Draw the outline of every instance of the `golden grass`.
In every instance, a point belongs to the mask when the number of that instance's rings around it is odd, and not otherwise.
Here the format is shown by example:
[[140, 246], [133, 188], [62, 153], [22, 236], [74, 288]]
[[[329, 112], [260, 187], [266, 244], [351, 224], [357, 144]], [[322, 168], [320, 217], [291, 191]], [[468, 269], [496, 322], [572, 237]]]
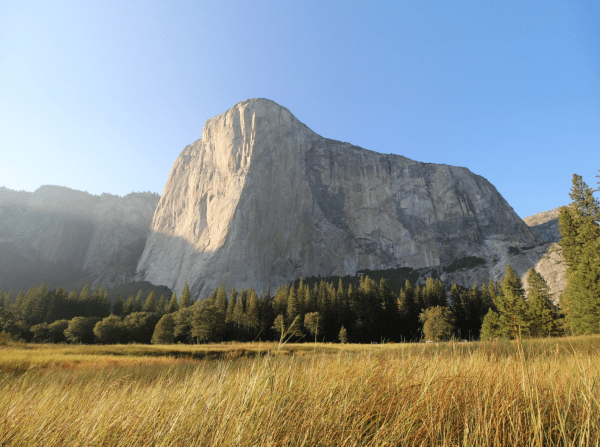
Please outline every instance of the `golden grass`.
[[[522, 343], [456, 343], [358, 346], [322, 345], [286, 345], [282, 348], [295, 355], [278, 355], [274, 345], [260, 345], [272, 354], [227, 359], [223, 352], [259, 351], [258, 344], [144, 347], [132, 345], [103, 347], [43, 346], [39, 348], [57, 355], [121, 359], [102, 369], [91, 367], [95, 362], [83, 358], [79, 368], [41, 367], [0, 373], [0, 445], [181, 446], [275, 446], [302, 445], [453, 446], [464, 445], [583, 446], [600, 444], [600, 337], [583, 337], [567, 339], [537, 340]], [[220, 360], [193, 361], [190, 356], [172, 356], [170, 350], [190, 352], [219, 351]], [[25, 348], [15, 345], [2, 348], [2, 356]], [[137, 358], [139, 362], [135, 368], [129, 362]]]

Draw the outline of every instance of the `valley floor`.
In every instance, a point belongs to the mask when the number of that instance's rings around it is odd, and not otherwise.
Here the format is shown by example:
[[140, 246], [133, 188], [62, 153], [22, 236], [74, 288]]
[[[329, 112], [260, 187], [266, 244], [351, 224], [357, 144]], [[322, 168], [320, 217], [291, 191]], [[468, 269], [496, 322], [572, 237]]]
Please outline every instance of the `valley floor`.
[[369, 345], [248, 343], [203, 345], [112, 345], [42, 345], [11, 343], [0, 347], [0, 445], [82, 445], [99, 446], [196, 445], [200, 446], [377, 445], [541, 445], [599, 445], [600, 441], [600, 336], [520, 341]]

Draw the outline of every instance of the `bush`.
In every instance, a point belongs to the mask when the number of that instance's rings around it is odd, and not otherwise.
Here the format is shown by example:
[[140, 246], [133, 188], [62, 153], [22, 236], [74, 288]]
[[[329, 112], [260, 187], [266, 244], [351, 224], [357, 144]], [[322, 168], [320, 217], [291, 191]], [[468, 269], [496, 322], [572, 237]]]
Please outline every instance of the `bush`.
[[99, 343], [110, 344], [122, 343], [124, 341], [127, 331], [125, 326], [120, 317], [112, 315], [98, 322], [93, 329], [94, 335]]
[[128, 341], [139, 343], [148, 344], [150, 343], [157, 323], [160, 317], [156, 313], [142, 312], [134, 312], [126, 317], [123, 321], [127, 333], [126, 337]]
[[95, 337], [93, 330], [96, 324], [101, 319], [97, 317], [76, 317], [69, 321], [67, 328], [64, 331], [65, 339], [71, 343], [82, 343], [89, 344], [93, 343]]
[[174, 336], [175, 322], [174, 315], [171, 313], [163, 316], [158, 322], [155, 328], [151, 341], [152, 344], [172, 344], [174, 341]]
[[48, 325], [48, 333], [49, 341], [53, 343], [61, 343], [66, 341], [65, 337], [64, 332], [67, 328], [70, 320], [62, 319], [64, 320], [58, 320]]
[[419, 316], [420, 321], [423, 323], [423, 332], [427, 340], [432, 341], [442, 341], [449, 340], [451, 337], [454, 329], [452, 313], [448, 307], [437, 306], [426, 309]]
[[33, 339], [32, 341], [40, 343], [43, 342], [47, 342], [49, 338], [49, 324], [45, 322], [40, 324], [35, 325], [30, 328], [30, 331], [33, 335]]

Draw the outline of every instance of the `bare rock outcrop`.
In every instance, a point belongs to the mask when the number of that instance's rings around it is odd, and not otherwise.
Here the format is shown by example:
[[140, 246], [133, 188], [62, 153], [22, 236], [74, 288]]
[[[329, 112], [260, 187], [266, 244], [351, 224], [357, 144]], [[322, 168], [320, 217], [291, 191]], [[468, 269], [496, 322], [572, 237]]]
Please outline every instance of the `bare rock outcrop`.
[[545, 242], [552, 243], [558, 243], [560, 239], [559, 220], [560, 207], [540, 213], [524, 218], [524, 222], [539, 234]]
[[252, 98], [205, 122], [201, 139], [184, 149], [174, 164], [153, 218], [149, 237], [137, 268], [140, 278], [179, 291], [188, 282], [194, 295], [204, 297], [221, 284], [264, 289], [305, 276], [345, 276], [364, 269], [385, 269], [402, 267], [442, 269], [460, 260], [478, 258], [481, 276], [499, 278], [515, 250], [539, 246], [544, 241], [528, 227], [488, 181], [465, 168], [417, 162], [401, 156], [383, 154], [319, 136], [298, 120], [286, 109], [269, 100]]

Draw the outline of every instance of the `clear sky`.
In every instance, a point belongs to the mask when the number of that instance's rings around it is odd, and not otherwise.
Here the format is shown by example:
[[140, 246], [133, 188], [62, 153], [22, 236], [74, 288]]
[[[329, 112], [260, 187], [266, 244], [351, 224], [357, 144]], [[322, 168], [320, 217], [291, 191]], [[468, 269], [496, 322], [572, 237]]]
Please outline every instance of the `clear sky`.
[[96, 194], [106, 192], [119, 195], [150, 190], [161, 194], [173, 162], [184, 147], [200, 138], [204, 121], [247, 98], [266, 97], [288, 108], [295, 116], [318, 134], [380, 152], [400, 154], [419, 161], [464, 166], [490, 180], [521, 217], [567, 204], [573, 172], [595, 187], [600, 166], [600, 8], [597, 1], [564, 0], [483, 2], [427, 1], [207, 1], [185, 2], [40, 1], [0, 0], [0, 186], [32, 191], [44, 184], [62, 185]]

